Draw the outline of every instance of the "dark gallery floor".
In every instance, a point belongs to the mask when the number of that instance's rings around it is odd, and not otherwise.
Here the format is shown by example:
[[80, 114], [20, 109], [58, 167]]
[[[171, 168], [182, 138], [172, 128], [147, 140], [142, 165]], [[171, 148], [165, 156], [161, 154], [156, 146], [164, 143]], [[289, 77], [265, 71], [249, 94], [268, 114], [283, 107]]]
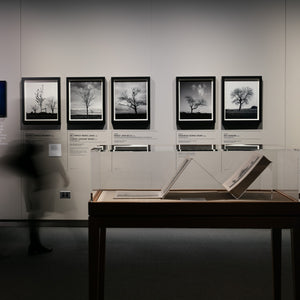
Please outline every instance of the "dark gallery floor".
[[[200, 300], [217, 300], [221, 299], [240, 300], [272, 300], [272, 277], [271, 240], [269, 230], [228, 230], [180, 229], [109, 229], [107, 239], [106, 278], [105, 300]], [[0, 300], [88, 300], [88, 230], [84, 227], [42, 227], [40, 232], [44, 245], [53, 247], [53, 253], [33, 256], [27, 256], [28, 236], [27, 227], [0, 226]], [[290, 300], [294, 297], [291, 279], [291, 263], [289, 230], [283, 230], [283, 259], [282, 300]]]

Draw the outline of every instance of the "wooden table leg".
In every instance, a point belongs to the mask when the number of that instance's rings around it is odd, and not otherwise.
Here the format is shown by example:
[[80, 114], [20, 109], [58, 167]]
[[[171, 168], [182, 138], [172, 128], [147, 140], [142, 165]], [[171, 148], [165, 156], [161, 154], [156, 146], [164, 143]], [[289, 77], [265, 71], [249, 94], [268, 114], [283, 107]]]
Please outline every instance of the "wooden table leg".
[[280, 300], [281, 298], [281, 252], [282, 234], [282, 230], [277, 228], [273, 228], [272, 231], [272, 244], [273, 272], [273, 284], [274, 300]]
[[98, 269], [99, 263], [98, 257], [99, 253], [99, 245], [100, 239], [99, 232], [99, 228], [96, 221], [93, 217], [89, 217], [89, 229], [88, 227], [89, 236], [88, 234], [89, 240], [89, 299], [92, 300], [97, 300], [99, 299], [98, 295], [98, 291], [99, 285], [98, 287], [99, 279], [99, 267]]
[[294, 285], [294, 299], [296, 300], [300, 300], [300, 223], [299, 223], [291, 230], [292, 252], [293, 273]]
[[99, 298], [100, 300], [104, 300], [105, 282], [105, 258], [106, 238], [106, 228], [102, 227], [100, 230], [100, 238], [99, 265]]
[[89, 220], [89, 300], [104, 300], [104, 294], [105, 262], [105, 250], [106, 232], [106, 228], [100, 227], [96, 219], [90, 217]]

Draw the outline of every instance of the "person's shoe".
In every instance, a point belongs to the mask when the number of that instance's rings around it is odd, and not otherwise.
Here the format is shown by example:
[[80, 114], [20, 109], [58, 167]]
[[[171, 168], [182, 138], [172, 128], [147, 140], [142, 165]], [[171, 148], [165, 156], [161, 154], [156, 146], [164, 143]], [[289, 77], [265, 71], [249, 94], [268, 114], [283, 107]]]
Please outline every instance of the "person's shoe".
[[31, 256], [36, 255], [49, 253], [53, 251], [53, 249], [52, 248], [48, 248], [41, 245], [35, 246], [33, 245], [29, 245], [28, 250], [28, 255]]

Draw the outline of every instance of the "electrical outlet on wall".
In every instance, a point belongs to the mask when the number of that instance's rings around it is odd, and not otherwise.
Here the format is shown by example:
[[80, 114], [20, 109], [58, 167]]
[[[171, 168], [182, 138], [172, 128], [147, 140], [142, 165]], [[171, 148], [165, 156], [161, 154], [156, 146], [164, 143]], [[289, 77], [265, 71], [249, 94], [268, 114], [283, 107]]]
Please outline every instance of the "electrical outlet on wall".
[[69, 191], [60, 191], [60, 199], [70, 199], [71, 197], [71, 192]]

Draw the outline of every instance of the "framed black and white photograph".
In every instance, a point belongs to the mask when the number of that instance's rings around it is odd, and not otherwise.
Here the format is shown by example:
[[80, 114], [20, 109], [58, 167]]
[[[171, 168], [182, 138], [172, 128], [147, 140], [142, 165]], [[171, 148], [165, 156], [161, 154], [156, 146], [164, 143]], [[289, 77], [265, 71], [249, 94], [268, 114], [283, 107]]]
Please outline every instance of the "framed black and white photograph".
[[215, 77], [176, 77], [176, 113], [177, 129], [213, 129], [215, 124]]
[[7, 116], [7, 100], [6, 81], [0, 81], [0, 118], [3, 118]]
[[114, 77], [111, 79], [112, 105], [112, 124], [115, 129], [148, 129], [150, 125], [150, 77]]
[[22, 78], [22, 92], [23, 96], [22, 100], [23, 104], [23, 123], [28, 125], [39, 124], [51, 124], [56, 125], [60, 124], [60, 78], [56, 77], [42, 77], [38, 78]]
[[257, 129], [261, 128], [262, 122], [262, 76], [251, 76], [249, 77], [222, 77], [222, 122], [224, 129]]
[[68, 129], [103, 129], [105, 122], [105, 77], [86, 77], [82, 78], [74, 77], [68, 77], [66, 81], [67, 85], [67, 119]]

